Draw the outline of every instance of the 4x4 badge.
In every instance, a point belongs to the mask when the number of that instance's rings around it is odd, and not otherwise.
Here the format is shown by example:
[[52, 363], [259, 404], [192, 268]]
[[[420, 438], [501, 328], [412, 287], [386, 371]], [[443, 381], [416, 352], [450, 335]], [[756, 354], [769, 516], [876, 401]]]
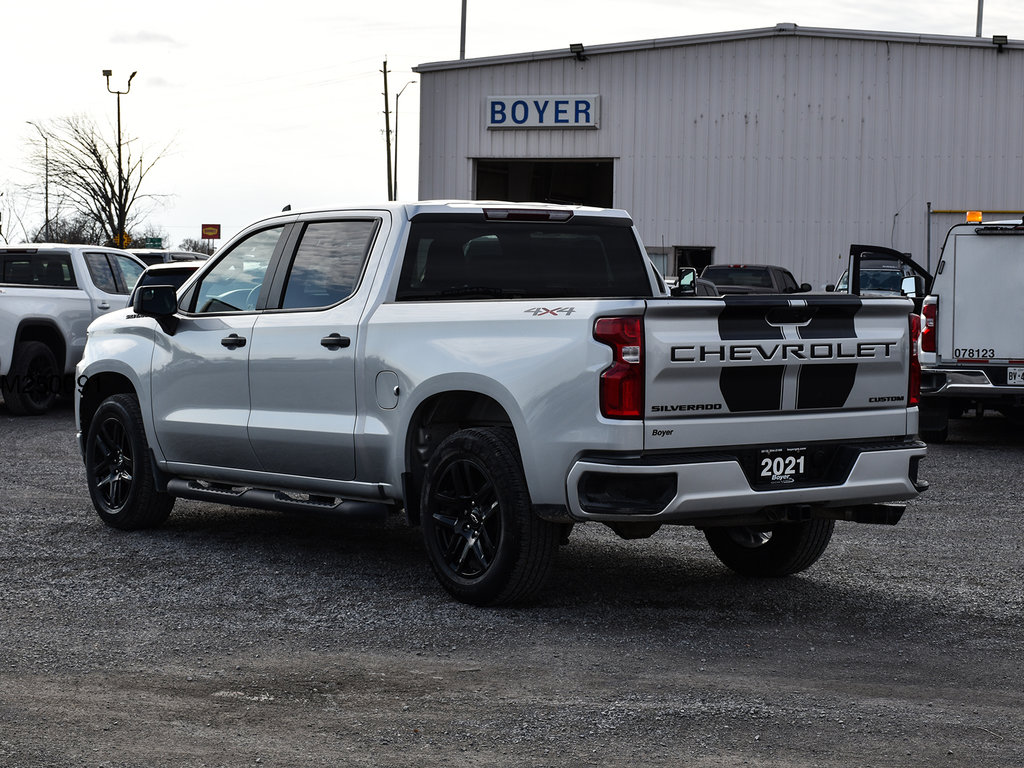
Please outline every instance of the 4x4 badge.
[[551, 315], [556, 317], [561, 315], [568, 316], [574, 313], [576, 307], [558, 307], [554, 308], [536, 307], [524, 311], [535, 316]]

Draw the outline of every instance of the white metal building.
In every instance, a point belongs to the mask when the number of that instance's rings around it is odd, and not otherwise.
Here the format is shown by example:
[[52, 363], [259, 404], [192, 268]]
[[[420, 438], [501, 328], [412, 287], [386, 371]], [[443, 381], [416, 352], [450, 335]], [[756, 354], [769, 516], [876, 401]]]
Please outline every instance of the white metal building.
[[806, 28], [781, 23], [774, 28], [583, 47], [421, 65], [419, 197], [571, 201], [629, 209], [654, 261], [669, 275], [681, 264], [757, 262], [782, 264], [816, 288], [837, 278], [851, 242], [885, 245], [910, 253], [920, 262], [934, 264], [946, 230], [972, 209], [1008, 218], [1024, 206], [1024, 43], [1000, 38], [955, 37]]

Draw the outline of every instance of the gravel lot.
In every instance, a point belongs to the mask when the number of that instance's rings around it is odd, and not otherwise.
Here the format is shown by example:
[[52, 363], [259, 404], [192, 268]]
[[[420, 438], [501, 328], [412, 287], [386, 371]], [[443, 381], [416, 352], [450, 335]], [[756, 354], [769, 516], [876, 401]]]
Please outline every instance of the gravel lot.
[[1021, 496], [1024, 440], [999, 418], [954, 423], [948, 444], [933, 446], [921, 474], [933, 484], [895, 528], [838, 523], [831, 547], [814, 567], [800, 576], [770, 581], [743, 580], [722, 567], [693, 529], [664, 529], [647, 541], [624, 542], [599, 525], [578, 526], [559, 556], [555, 579], [539, 605], [487, 611], [452, 603], [429, 573], [419, 534], [396, 519], [338, 520], [229, 509], [180, 500], [165, 528], [127, 535], [104, 527], [90, 505], [68, 405], [43, 418], [14, 419], [0, 407], [0, 767], [42, 766], [561, 766], [594, 765], [695, 766], [1023, 766], [1024, 760]]

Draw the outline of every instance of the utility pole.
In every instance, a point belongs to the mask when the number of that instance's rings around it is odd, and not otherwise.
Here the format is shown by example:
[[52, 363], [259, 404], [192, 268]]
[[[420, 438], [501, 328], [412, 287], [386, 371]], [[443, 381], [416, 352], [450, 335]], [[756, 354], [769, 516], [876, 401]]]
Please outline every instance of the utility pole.
[[117, 231], [114, 235], [114, 246], [119, 247], [127, 247], [125, 228], [127, 215], [127, 203], [124, 193], [124, 175], [122, 163], [122, 141], [120, 97], [130, 92], [131, 82], [136, 75], [137, 71], [131, 73], [126, 88], [124, 92], [110, 89], [109, 80], [112, 75], [112, 70], [103, 70], [102, 74], [105, 76], [107, 91], [117, 95], [117, 144], [118, 176]]
[[383, 63], [383, 67], [382, 71], [384, 80], [384, 105], [386, 150], [387, 160], [387, 185], [388, 201], [394, 201], [394, 191], [392, 171], [392, 157], [389, 106], [387, 59]]
[[36, 127], [44, 141], [44, 211], [45, 215], [44, 226], [44, 235], [46, 242], [50, 241], [50, 223], [48, 195], [49, 177], [48, 142], [48, 137], [38, 125], [32, 121], [25, 121], [29, 124]]
[[393, 191], [394, 195], [393, 199], [397, 200], [399, 196], [398, 191], [398, 181], [397, 174], [398, 170], [399, 144], [399, 100], [401, 95], [408, 86], [415, 83], [417, 81], [409, 81], [397, 92], [395, 100], [395, 121], [394, 136]]
[[461, 7], [461, 24], [460, 47], [460, 60], [465, 59], [466, 26], [467, 4], [467, 0], [462, 0]]
[[977, 20], [976, 31], [976, 37], [980, 38], [982, 35], [983, 7], [983, 0], [978, 0]]

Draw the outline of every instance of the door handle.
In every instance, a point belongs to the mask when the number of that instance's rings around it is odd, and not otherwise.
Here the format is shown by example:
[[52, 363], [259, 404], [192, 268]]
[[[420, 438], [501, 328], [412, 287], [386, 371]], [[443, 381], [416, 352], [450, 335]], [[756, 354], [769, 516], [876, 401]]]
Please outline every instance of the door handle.
[[246, 339], [233, 333], [228, 336], [221, 339], [221, 345], [229, 349], [234, 349], [242, 347], [246, 345]]
[[98, 308], [102, 310], [106, 310], [110, 308], [110, 306], [108, 302], [104, 300], [98, 304]]
[[335, 332], [323, 337], [320, 341], [320, 345], [328, 349], [336, 349], [347, 348], [351, 342], [350, 338], [342, 336]]

